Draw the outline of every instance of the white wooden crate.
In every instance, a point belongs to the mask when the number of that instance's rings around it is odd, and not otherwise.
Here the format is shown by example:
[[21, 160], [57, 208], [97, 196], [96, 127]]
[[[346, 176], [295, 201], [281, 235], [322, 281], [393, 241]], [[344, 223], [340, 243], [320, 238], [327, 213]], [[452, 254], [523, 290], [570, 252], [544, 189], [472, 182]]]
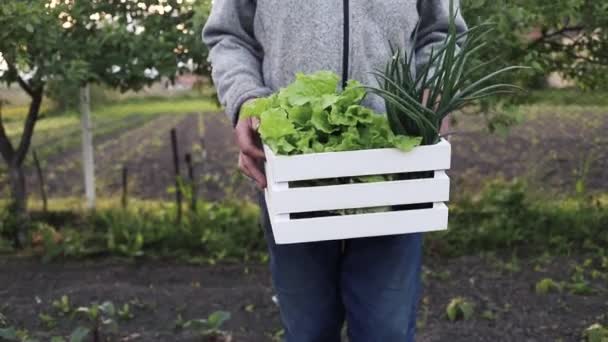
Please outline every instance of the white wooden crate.
[[[276, 156], [268, 146], [264, 147], [267, 161], [265, 166], [268, 185], [265, 196], [274, 237], [277, 244], [284, 244], [433, 231], [447, 229], [448, 209], [444, 202], [449, 200], [449, 179], [444, 170], [450, 169], [451, 146], [445, 139], [434, 145], [417, 147], [405, 153], [396, 149], [380, 149], [285, 156]], [[434, 171], [434, 178], [404, 180], [324, 186], [300, 187], [290, 187], [289, 182], [306, 180], [415, 172]], [[344, 209], [382, 207], [418, 203], [433, 203], [432, 208], [400, 210], [375, 213], [305, 218], [290, 218], [290, 214]]]

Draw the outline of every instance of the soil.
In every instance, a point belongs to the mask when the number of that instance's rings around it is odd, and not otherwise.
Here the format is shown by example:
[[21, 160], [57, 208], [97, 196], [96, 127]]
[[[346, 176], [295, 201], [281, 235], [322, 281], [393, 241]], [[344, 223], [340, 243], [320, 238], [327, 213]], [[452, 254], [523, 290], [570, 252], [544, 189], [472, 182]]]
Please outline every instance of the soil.
[[[197, 186], [197, 196], [211, 200], [216, 200], [225, 196], [227, 192], [233, 192], [250, 197], [254, 192], [253, 187], [236, 170], [237, 151], [232, 138], [232, 128], [223, 115], [214, 113], [193, 113], [178, 115], [160, 115], [129, 129], [119, 129], [104, 135], [96, 136], [94, 141], [97, 194], [102, 197], [120, 196], [122, 192], [122, 167], [127, 167], [128, 196], [133, 198], [170, 200], [175, 196], [168, 190], [175, 186], [173, 155], [169, 131], [175, 127], [177, 134], [177, 142], [181, 177], [185, 180], [189, 179], [185, 155], [190, 154], [192, 159], [193, 177]], [[82, 168], [80, 147], [76, 146], [49, 156], [44, 161], [44, 172], [48, 199], [72, 196], [79, 196], [84, 193]], [[27, 184], [31, 198], [38, 198], [38, 179], [33, 167], [28, 167], [27, 172]], [[9, 185], [4, 182], [0, 182], [0, 187]]]
[[[608, 131], [608, 116], [604, 113], [581, 113], [569, 115], [542, 113], [514, 127], [506, 134], [489, 134], [478, 122], [478, 117], [460, 116], [452, 139], [453, 161], [450, 173], [454, 190], [477, 190], [485, 181], [500, 178], [510, 179], [517, 178], [524, 179], [542, 191], [556, 193], [573, 193], [577, 182], [582, 180], [587, 190], [601, 192], [608, 191], [608, 139], [604, 132]], [[119, 130], [97, 138], [95, 142], [97, 187], [99, 196], [119, 195], [122, 191], [122, 166], [128, 167], [129, 196], [144, 199], [172, 199], [173, 195], [167, 190], [175, 184], [169, 131], [175, 127], [177, 132], [182, 177], [188, 178], [184, 157], [187, 152], [192, 154], [194, 175], [198, 196], [211, 200], [220, 199], [228, 193], [249, 197], [255, 193], [252, 185], [240, 175], [236, 167], [237, 153], [231, 125], [222, 113], [193, 113], [180, 115], [162, 115], [126, 131]], [[81, 179], [80, 150], [75, 148], [49, 157], [45, 171], [49, 198], [80, 196], [83, 192]], [[28, 172], [28, 186], [33, 197], [37, 197], [38, 182], [32, 167]]]
[[[111, 341], [128, 340], [129, 335], [135, 341], [201, 341], [201, 337], [191, 330], [175, 330], [175, 322], [179, 314], [185, 319], [202, 318], [217, 310], [229, 311], [232, 317], [223, 327], [233, 335], [233, 341], [271, 341], [281, 330], [278, 309], [271, 299], [273, 293], [269, 283], [269, 275], [265, 264], [202, 266], [152, 260], [130, 263], [118, 260], [89, 261], [45, 264], [30, 260], [13, 259], [0, 259], [0, 283], [4, 285], [0, 292], [0, 313], [5, 316], [10, 325], [26, 328], [42, 337], [66, 335], [82, 322], [78, 318], [60, 317], [50, 303], [66, 294], [73, 307], [111, 300], [116, 306], [131, 302], [133, 319], [119, 322], [119, 334], [109, 336]], [[534, 292], [534, 284], [541, 279], [568, 280], [576, 258], [556, 259], [550, 261], [518, 260], [519, 270], [508, 269], [499, 259], [476, 257], [465, 257], [447, 261], [427, 260], [425, 270], [425, 288], [418, 314], [419, 331], [417, 341], [580, 341], [582, 331], [593, 323], [607, 323], [608, 299], [605, 280], [593, 283], [596, 294], [589, 296], [574, 295], [566, 291], [540, 295]], [[462, 296], [475, 305], [475, 313], [471, 319], [452, 322], [446, 318], [445, 309], [451, 299]], [[57, 318], [58, 323], [55, 329], [45, 329], [37, 315], [44, 312]]]
[[605, 133], [608, 129], [608, 114], [594, 112], [578, 112], [576, 113], [545, 113], [539, 114], [511, 128], [507, 134], [490, 134], [483, 128], [472, 129], [468, 127], [477, 127], [479, 118], [462, 116], [451, 141], [453, 150], [451, 177], [455, 187], [477, 189], [481, 182], [499, 177], [507, 179], [519, 178], [527, 181], [539, 190], [556, 194], [574, 193], [577, 181], [582, 181], [588, 191], [601, 192], [608, 192], [608, 137]]

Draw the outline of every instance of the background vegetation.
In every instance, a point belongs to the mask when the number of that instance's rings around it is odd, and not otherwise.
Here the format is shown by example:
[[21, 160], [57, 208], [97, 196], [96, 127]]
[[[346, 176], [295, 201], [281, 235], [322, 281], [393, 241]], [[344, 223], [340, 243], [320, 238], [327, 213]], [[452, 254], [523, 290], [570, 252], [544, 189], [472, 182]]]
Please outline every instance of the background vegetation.
[[[282, 333], [266, 267], [268, 259], [253, 187], [237, 173], [230, 123], [223, 118], [208, 77], [207, 53], [198, 36], [209, 12], [210, 0], [129, 1], [119, 2], [8, 1], [0, 7], [0, 121], [3, 158], [0, 169], [0, 340], [20, 341], [130, 339], [147, 341], [217, 339], [244, 341], [280, 340]], [[471, 25], [489, 21], [495, 24], [481, 59], [500, 66], [518, 64], [532, 67], [504, 79], [530, 90], [519, 97], [499, 97], [456, 113], [449, 230], [425, 235], [425, 289], [419, 311], [419, 328], [421, 341], [449, 340], [454, 341], [514, 340], [603, 341], [608, 337], [605, 303], [608, 297], [608, 139], [605, 132], [608, 127], [608, 5], [602, 1], [566, 0], [556, 2], [463, 0], [463, 13]], [[78, 88], [91, 82], [97, 181], [100, 198], [94, 211], [84, 209], [80, 150], [81, 128], [78, 110]], [[29, 198], [25, 220], [14, 211], [9, 177], [17, 166]], [[24, 245], [15, 244], [16, 232], [28, 227]], [[174, 171], [174, 157], [180, 162], [179, 172]], [[176, 145], [171, 144], [171, 130], [176, 133]]]

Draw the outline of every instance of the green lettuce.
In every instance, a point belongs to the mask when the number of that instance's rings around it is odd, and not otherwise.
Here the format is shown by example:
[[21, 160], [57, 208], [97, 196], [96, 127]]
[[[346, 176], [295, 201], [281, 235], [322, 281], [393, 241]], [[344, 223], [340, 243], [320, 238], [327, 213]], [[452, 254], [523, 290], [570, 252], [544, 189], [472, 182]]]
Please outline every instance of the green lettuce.
[[355, 80], [349, 80], [344, 90], [338, 91], [339, 78], [334, 72], [320, 71], [312, 74], [297, 73], [293, 83], [268, 97], [256, 99], [245, 104], [241, 112], [242, 117], [256, 117], [260, 119], [259, 133], [262, 139], [275, 153], [284, 155], [320, 152], [332, 152], [392, 147], [407, 151], [420, 144], [421, 138], [394, 134], [385, 115], [379, 114], [360, 104], [366, 95], [365, 89]]

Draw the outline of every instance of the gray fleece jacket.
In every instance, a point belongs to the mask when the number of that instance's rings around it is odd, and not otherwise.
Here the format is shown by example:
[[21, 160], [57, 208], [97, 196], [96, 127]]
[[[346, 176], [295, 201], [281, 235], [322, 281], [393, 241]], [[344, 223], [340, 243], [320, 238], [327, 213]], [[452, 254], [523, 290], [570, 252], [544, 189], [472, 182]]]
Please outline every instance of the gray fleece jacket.
[[[427, 62], [433, 45], [442, 42], [446, 35], [449, 13], [449, 0], [214, 0], [212, 11], [201, 36], [210, 49], [209, 57], [212, 67], [212, 76], [220, 101], [231, 120], [235, 123], [241, 106], [247, 99], [269, 95], [292, 82], [296, 72], [310, 73], [321, 70], [331, 70], [342, 76], [343, 82], [347, 79], [355, 79], [367, 85], [376, 85], [376, 80], [369, 72], [383, 67], [390, 58], [389, 42], [409, 52], [414, 48], [417, 68]], [[368, 96], [363, 103], [378, 112], [385, 112], [384, 103], [378, 96]], [[456, 22], [459, 32], [467, 29], [462, 17], [458, 16]], [[414, 42], [415, 27], [420, 20], [417, 38]], [[455, 4], [458, 8], [459, 2], [455, 0]]]

